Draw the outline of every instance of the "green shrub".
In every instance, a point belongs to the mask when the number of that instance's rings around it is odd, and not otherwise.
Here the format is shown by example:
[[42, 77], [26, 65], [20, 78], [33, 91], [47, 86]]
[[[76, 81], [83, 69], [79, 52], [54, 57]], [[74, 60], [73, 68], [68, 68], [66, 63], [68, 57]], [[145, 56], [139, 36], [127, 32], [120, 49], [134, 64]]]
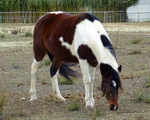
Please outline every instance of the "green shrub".
[[25, 32], [25, 36], [28, 37], [32, 37], [32, 33], [28, 32]]
[[139, 39], [135, 39], [129, 42], [133, 43], [131, 44], [138, 44], [143, 40]]
[[16, 30], [12, 30], [11, 33], [12, 34], [16, 35], [17, 33], [18, 35], [18, 31]]
[[137, 100], [141, 102], [150, 103], [150, 95], [148, 93], [141, 91], [140, 91], [137, 96]]
[[67, 110], [70, 111], [79, 111], [81, 108], [79, 100], [74, 100], [76, 101], [72, 101], [74, 102], [67, 105]]
[[0, 89], [0, 115], [1, 117], [3, 113], [3, 109], [5, 105], [8, 100], [8, 96], [5, 91]]
[[96, 107], [94, 111], [93, 112], [92, 116], [92, 120], [96, 120], [97, 118], [97, 117], [101, 116], [101, 112], [100, 108]]
[[0, 38], [4, 38], [6, 36], [2, 33], [0, 33]]
[[72, 85], [73, 83], [73, 81], [71, 80], [69, 80], [63, 77], [59, 77], [58, 80], [60, 85]]
[[146, 83], [146, 87], [149, 88], [150, 86], [150, 75], [147, 79]]

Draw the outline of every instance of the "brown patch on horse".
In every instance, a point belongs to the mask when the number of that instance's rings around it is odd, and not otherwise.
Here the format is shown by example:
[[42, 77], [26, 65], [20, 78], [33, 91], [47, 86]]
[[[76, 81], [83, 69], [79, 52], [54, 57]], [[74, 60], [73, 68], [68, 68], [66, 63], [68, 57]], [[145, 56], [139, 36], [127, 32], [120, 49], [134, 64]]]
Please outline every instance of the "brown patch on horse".
[[78, 54], [80, 58], [81, 59], [85, 60], [85, 58], [90, 65], [91, 66], [95, 67], [99, 64], [98, 63], [95, 56], [90, 48], [86, 45], [80, 45], [78, 49]]
[[66, 47], [62, 46], [60, 41], [59, 40], [60, 37], [63, 37], [64, 42], [67, 42], [68, 44], [72, 44], [73, 39], [75, 31], [76, 25], [78, 24], [85, 19], [87, 19], [91, 21], [93, 21], [97, 18], [96, 17], [88, 13], [84, 13], [77, 15], [72, 15], [65, 13], [63, 13], [57, 14], [50, 13], [45, 15], [40, 19], [39, 19], [35, 26], [34, 31], [34, 37], [33, 35], [34, 43], [34, 47], [35, 59], [40, 62], [48, 51], [54, 56], [58, 58], [63, 61], [70, 62], [78, 62], [77, 58], [71, 54], [71, 53]]

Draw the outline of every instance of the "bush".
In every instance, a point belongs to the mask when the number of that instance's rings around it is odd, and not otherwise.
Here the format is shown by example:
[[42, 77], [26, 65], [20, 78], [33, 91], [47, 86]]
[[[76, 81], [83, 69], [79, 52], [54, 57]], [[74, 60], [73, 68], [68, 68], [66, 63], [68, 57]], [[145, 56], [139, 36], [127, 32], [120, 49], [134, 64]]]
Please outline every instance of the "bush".
[[28, 32], [25, 32], [25, 36], [28, 37], [32, 37], [32, 33]]
[[8, 96], [5, 91], [0, 89], [0, 115], [1, 117], [3, 113], [3, 109], [5, 105], [8, 100]]
[[17, 30], [12, 30], [11, 33], [12, 34], [16, 35], [18, 32]]
[[76, 101], [72, 101], [74, 102], [67, 105], [67, 110], [70, 111], [79, 111], [81, 107], [80, 104], [81, 103], [77, 100], [74, 100]]
[[63, 77], [59, 77], [58, 80], [60, 85], [72, 85], [73, 83], [73, 81], [71, 80], [69, 80]]
[[0, 37], [3, 38], [6, 36], [2, 33], [0, 33]]

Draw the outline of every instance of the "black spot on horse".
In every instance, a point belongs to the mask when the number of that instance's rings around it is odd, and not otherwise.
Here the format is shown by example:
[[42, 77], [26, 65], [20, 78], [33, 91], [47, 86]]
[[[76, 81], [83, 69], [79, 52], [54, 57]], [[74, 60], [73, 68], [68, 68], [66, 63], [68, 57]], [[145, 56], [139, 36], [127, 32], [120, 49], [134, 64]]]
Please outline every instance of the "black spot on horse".
[[116, 55], [113, 47], [110, 41], [105, 35], [101, 35], [101, 40], [104, 46], [104, 47], [108, 48], [108, 50], [112, 53], [115, 58], [116, 58]]
[[87, 61], [91, 66], [96, 67], [98, 64], [97, 60], [94, 54], [91, 49], [92, 48], [90, 48], [86, 45], [80, 45], [77, 51], [78, 51], [78, 56], [79, 54], [80, 59], [87, 60]]

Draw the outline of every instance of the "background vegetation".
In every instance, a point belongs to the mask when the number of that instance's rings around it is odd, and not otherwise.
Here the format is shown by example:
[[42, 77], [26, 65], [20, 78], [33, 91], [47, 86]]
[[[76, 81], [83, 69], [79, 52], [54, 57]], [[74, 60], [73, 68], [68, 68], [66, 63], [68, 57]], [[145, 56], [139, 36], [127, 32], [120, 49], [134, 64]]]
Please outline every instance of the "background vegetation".
[[54, 11], [60, 10], [63, 11], [85, 11], [90, 10], [103, 11], [113, 11], [126, 10], [126, 8], [138, 2], [138, 0], [0, 0], [0, 12], [25, 11], [39, 12]]

